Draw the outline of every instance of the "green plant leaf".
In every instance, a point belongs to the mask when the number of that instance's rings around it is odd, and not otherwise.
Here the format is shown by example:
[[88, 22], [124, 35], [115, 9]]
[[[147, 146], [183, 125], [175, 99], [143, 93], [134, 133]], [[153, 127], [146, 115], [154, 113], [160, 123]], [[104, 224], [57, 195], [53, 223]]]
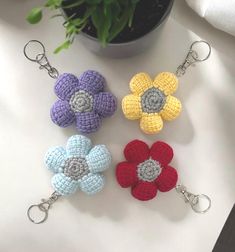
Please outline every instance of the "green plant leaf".
[[136, 8], [136, 6], [140, 0], [131, 0], [130, 13], [129, 21], [128, 22], [128, 26], [131, 27], [132, 25], [133, 20]]
[[71, 16], [67, 17], [65, 15], [65, 23], [64, 21], [63, 26], [67, 26], [65, 25], [72, 20], [76, 15], [76, 13], [72, 14]]
[[76, 32], [76, 27], [73, 23], [69, 22], [68, 22], [65, 28], [66, 28], [66, 38], [69, 38], [73, 36]]
[[103, 0], [104, 4], [106, 5], [110, 4], [114, 2], [118, 2], [114, 0]]
[[60, 52], [61, 50], [68, 49], [70, 47], [71, 43], [71, 41], [67, 40], [64, 42], [54, 50], [55, 55], [56, 54]]
[[136, 7], [136, 4], [132, 4], [130, 7], [130, 12], [128, 22], [128, 26], [131, 27], [132, 25], [133, 20]]
[[110, 7], [111, 9], [112, 15], [111, 13], [112, 17], [112, 23], [115, 23], [117, 21], [120, 14], [121, 8], [118, 2], [113, 2], [115, 3], [112, 3]]
[[76, 26], [74, 27], [79, 26], [83, 23], [83, 20], [80, 18], [74, 18], [76, 19], [71, 19], [70, 24], [71, 25]]
[[39, 22], [40, 22], [40, 21], [42, 18], [42, 8], [40, 7], [36, 7], [32, 9], [26, 18], [29, 23], [31, 24], [35, 24]]
[[92, 22], [96, 29], [98, 29], [99, 25], [100, 27], [101, 19], [99, 17], [99, 16], [101, 12], [100, 13], [100, 8], [96, 8], [94, 12], [93, 12], [91, 16]]
[[63, 8], [66, 8], [64, 9], [69, 8], [73, 8], [79, 6], [84, 3], [84, 0], [78, 0], [73, 3], [68, 5], [64, 4], [63, 3]]
[[127, 8], [122, 14], [122, 15], [118, 21], [114, 23], [110, 30], [109, 38], [108, 41], [110, 42], [124, 29], [128, 22], [130, 13], [130, 10]]
[[56, 14], [50, 17], [52, 19], [58, 17], [63, 17], [63, 15], [61, 14]]
[[45, 7], [47, 7], [51, 9], [56, 9], [60, 7], [61, 7], [61, 5], [63, 1], [64, 0], [47, 0], [46, 5], [45, 3]]
[[140, 0], [131, 0], [132, 5], [133, 4], [137, 4]]
[[92, 14], [92, 21], [97, 30], [97, 36], [103, 46], [105, 46], [107, 43], [108, 38], [109, 34], [109, 30], [112, 24], [112, 21], [111, 10], [110, 6], [106, 6], [106, 11], [101, 7], [96, 7], [96, 8]]
[[101, 3], [103, 1], [101, 0], [85, 0], [86, 2], [87, 3], [92, 5]]
[[129, 5], [129, 1], [127, 0], [118, 0], [119, 4], [123, 6], [125, 6]]
[[88, 7], [83, 17], [82, 18], [83, 21], [85, 21], [92, 16], [92, 15], [96, 8], [96, 6], [92, 6]]

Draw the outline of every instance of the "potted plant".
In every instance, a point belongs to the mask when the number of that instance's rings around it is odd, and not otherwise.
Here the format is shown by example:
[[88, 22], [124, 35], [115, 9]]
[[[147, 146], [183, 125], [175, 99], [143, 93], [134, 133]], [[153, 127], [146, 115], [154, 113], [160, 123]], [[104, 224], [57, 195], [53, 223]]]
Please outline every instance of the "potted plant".
[[151, 46], [155, 42], [156, 34], [160, 29], [168, 17], [173, 4], [173, 0], [47, 0], [43, 7], [36, 7], [31, 10], [27, 17], [28, 22], [32, 24], [38, 23], [42, 19], [44, 8], [53, 11], [59, 10], [61, 12], [53, 14], [53, 17], [63, 16], [65, 20], [63, 24], [66, 32], [66, 39], [59, 47], [55, 49], [55, 53], [59, 52], [63, 49], [69, 48], [73, 42], [77, 34], [82, 34], [81, 38], [85, 45], [92, 51], [103, 55], [115, 57], [131, 56], [140, 52]]

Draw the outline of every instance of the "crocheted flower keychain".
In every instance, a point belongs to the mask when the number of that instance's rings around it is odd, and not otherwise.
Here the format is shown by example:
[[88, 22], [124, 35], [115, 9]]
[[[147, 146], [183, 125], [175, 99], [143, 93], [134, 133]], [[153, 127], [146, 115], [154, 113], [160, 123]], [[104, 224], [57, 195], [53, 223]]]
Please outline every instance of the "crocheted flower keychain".
[[[68, 139], [66, 148], [60, 146], [49, 149], [45, 157], [45, 163], [48, 169], [54, 173], [51, 183], [55, 191], [47, 200], [43, 199], [41, 203], [29, 207], [27, 213], [28, 217], [33, 223], [38, 224], [43, 222], [47, 219], [49, 210], [52, 204], [61, 196], [67, 196], [74, 193], [79, 189], [89, 195], [93, 195], [102, 190], [104, 186], [104, 176], [100, 173], [109, 168], [111, 161], [111, 155], [105, 145], [98, 145], [93, 147], [90, 139], [81, 135], [74, 135]], [[38, 209], [44, 215], [39, 219], [34, 216], [32, 211]]]
[[[132, 120], [140, 119], [140, 129], [147, 134], [154, 134], [160, 132], [163, 127], [163, 120], [170, 121], [178, 117], [182, 108], [181, 102], [172, 94], [178, 89], [178, 78], [185, 74], [187, 68], [191, 65], [197, 62], [201, 62], [206, 60], [209, 58], [211, 51], [210, 45], [204, 41], [195, 41], [191, 46], [184, 63], [177, 68], [176, 75], [169, 72], [162, 72], [155, 77], [153, 81], [147, 73], [138, 73], [130, 80], [130, 89], [132, 94], [125, 96], [122, 101], [122, 109], [126, 118]], [[208, 46], [209, 51], [206, 57], [200, 59], [195, 48], [196, 45], [202, 43]]]
[[[53, 105], [50, 113], [52, 121], [57, 125], [61, 127], [67, 127], [75, 123], [76, 123], [76, 128], [82, 133], [86, 133], [86, 134], [97, 131], [101, 124], [101, 119], [107, 117], [112, 116], [116, 110], [117, 106], [116, 98], [109, 92], [104, 92], [105, 84], [105, 78], [99, 73], [92, 70], [88, 70], [81, 74], [79, 78], [72, 74], [66, 73], [59, 75], [58, 71], [53, 67], [50, 64], [46, 56], [45, 48], [43, 44], [36, 40], [31, 40], [24, 46], [24, 54], [29, 60], [37, 63], [40, 65], [40, 69], [46, 69], [50, 77], [57, 79], [54, 88], [55, 93], [59, 99]], [[34, 57], [29, 56], [27, 49], [30, 44], [36, 45], [40, 45], [42, 51]]]
[[[198, 213], [205, 213], [211, 208], [211, 199], [205, 194], [195, 195], [187, 191], [186, 187], [183, 185], [177, 185], [178, 178], [178, 174], [175, 168], [169, 165], [173, 158], [173, 149], [166, 143], [160, 141], [154, 142], [150, 149], [145, 142], [138, 140], [134, 140], [127, 144], [124, 150], [124, 155], [127, 161], [120, 162], [116, 167], [116, 178], [120, 186], [124, 188], [131, 187], [131, 193], [134, 198], [143, 201], [147, 201], [152, 199], [157, 196], [158, 191], [163, 192], [167, 192], [175, 188], [178, 193], [181, 193], [186, 203], [190, 203], [193, 210]], [[201, 205], [203, 199], [206, 204]]]

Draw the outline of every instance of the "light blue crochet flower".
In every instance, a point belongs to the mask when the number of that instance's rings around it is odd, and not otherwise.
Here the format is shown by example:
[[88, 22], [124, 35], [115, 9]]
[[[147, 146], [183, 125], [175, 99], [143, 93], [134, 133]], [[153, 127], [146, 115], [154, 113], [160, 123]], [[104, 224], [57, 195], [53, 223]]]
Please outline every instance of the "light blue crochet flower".
[[68, 195], [73, 193], [79, 188], [84, 192], [90, 195], [94, 194], [98, 192], [103, 189], [104, 183], [104, 176], [100, 173], [109, 167], [111, 163], [111, 157], [110, 153], [107, 148], [103, 145], [97, 145], [92, 148], [92, 144], [90, 139], [84, 136], [80, 135], [74, 135], [68, 139], [66, 147], [67, 148], [59, 147], [50, 148], [46, 155], [45, 160], [46, 165], [48, 169], [55, 173], [52, 179], [52, 185], [55, 191], [62, 195]]

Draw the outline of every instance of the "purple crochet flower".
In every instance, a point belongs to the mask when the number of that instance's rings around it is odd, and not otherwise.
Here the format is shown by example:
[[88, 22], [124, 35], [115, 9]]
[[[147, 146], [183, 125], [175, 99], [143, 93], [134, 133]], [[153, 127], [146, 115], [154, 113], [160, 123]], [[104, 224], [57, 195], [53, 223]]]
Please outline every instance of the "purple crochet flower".
[[116, 110], [117, 106], [116, 98], [109, 92], [103, 92], [105, 84], [105, 80], [103, 76], [95, 71], [90, 70], [86, 71], [78, 78], [72, 74], [65, 73], [59, 76], [55, 84], [54, 90], [56, 94], [59, 98], [51, 108], [51, 118], [54, 123], [61, 127], [66, 127], [76, 122], [76, 126], [78, 130], [82, 133], [89, 133], [94, 132], [98, 130], [101, 124], [101, 118], [107, 117], [113, 115]]

